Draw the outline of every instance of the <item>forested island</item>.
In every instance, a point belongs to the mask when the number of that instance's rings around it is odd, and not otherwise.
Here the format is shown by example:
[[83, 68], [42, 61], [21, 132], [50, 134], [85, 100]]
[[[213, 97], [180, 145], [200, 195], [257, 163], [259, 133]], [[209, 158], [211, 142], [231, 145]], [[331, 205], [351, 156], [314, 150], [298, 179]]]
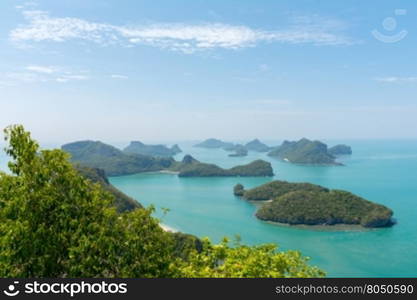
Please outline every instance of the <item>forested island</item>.
[[[281, 146], [277, 147], [268, 153], [268, 156], [277, 157], [285, 161], [292, 163], [304, 164], [325, 165], [343, 165], [335, 161], [335, 156], [331, 153], [330, 153], [326, 144], [319, 141], [313, 141], [303, 138], [298, 141], [284, 141]], [[336, 150], [340, 148], [336, 148]]]
[[267, 152], [274, 148], [270, 147], [263, 143], [259, 139], [255, 139], [245, 144], [245, 145], [226, 142], [216, 139], [210, 138], [193, 146], [196, 147], [211, 149], [222, 149], [226, 151], [235, 152], [227, 156], [232, 157], [240, 157], [247, 156], [248, 151], [263, 152]]
[[224, 142], [220, 140], [212, 138], [211, 138], [195, 145], [194, 146], [194, 147], [207, 148], [212, 149], [229, 148], [234, 146], [234, 144], [229, 142]]
[[117, 148], [99, 141], [80, 141], [78, 142], [70, 143], [62, 146], [62, 150], [70, 154], [73, 162], [93, 168], [103, 169], [108, 176], [117, 176], [133, 174], [144, 172], [159, 171], [170, 167], [174, 163], [174, 159], [172, 158], [155, 157], [147, 155], [128, 153], [126, 153]]
[[68, 144], [62, 146], [63, 150], [71, 154], [71, 161], [80, 165], [104, 170], [107, 175], [112, 176], [117, 176], [156, 171], [167, 171], [178, 172], [178, 176], [183, 177], [232, 176], [273, 176], [273, 171], [270, 163], [262, 160], [257, 160], [245, 165], [238, 166], [228, 169], [223, 169], [216, 165], [204, 163], [196, 160], [190, 156], [186, 155], [182, 161], [176, 161], [172, 158], [156, 157], [142, 154], [126, 153], [110, 145], [97, 141], [81, 141]]
[[174, 145], [170, 148], [164, 145], [147, 145], [139, 141], [133, 141], [123, 150], [125, 153], [138, 154], [165, 157], [170, 157], [182, 152], [182, 151], [177, 144]]
[[182, 161], [177, 163], [173, 165], [169, 170], [177, 172], [179, 177], [212, 177], [217, 176], [222, 177], [229, 176], [227, 177], [238, 176], [246, 177], [251, 176], [274, 176], [272, 167], [270, 163], [262, 160], [257, 160], [245, 165], [238, 166], [228, 169], [224, 169], [214, 164], [209, 164], [200, 162], [189, 155], [186, 155]]
[[291, 183], [283, 181], [274, 181], [246, 191], [240, 183], [234, 187], [234, 194], [247, 200], [256, 201], [265, 201], [256, 213], [256, 217], [262, 220], [288, 224], [293, 225], [329, 225], [341, 224], [350, 225], [360, 225], [364, 227], [386, 227], [391, 226], [395, 223], [392, 218], [393, 213], [391, 209], [364, 199], [349, 192], [340, 190], [331, 190], [321, 186], [308, 183]]

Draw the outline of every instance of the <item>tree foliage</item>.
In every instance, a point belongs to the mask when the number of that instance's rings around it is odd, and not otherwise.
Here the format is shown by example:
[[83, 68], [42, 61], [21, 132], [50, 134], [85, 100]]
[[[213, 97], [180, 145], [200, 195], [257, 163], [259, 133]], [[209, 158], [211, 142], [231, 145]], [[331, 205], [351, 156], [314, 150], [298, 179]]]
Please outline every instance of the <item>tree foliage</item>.
[[4, 131], [8, 145], [6, 149], [12, 160], [9, 165], [12, 174], [0, 173], [0, 277], [319, 277], [324, 275], [322, 271], [307, 264], [307, 259], [296, 252], [278, 252], [273, 245], [255, 246], [251, 247], [238, 244], [231, 248], [226, 241], [218, 245], [213, 245], [207, 240], [202, 241], [191, 235], [164, 232], [159, 225], [159, 221], [151, 216], [153, 209], [136, 209], [130, 212], [118, 213], [114, 205], [114, 196], [100, 185], [85, 178], [77, 171], [69, 161], [68, 154], [60, 150], [40, 150], [39, 146], [21, 126], [11, 126]]
[[103, 189], [109, 192], [113, 195], [115, 199], [114, 203], [118, 211], [121, 212], [129, 211], [143, 207], [140, 203], [134, 199], [128, 196], [116, 188], [110, 183], [108, 178], [106, 175], [104, 170], [96, 168], [90, 168], [85, 166], [79, 165], [75, 165], [76, 170], [80, 173], [83, 177], [88, 179], [94, 183], [99, 183]]
[[225, 239], [218, 245], [211, 244], [209, 240], [204, 239], [202, 252], [193, 251], [189, 256], [188, 261], [181, 268], [181, 273], [187, 277], [233, 278], [274, 278], [297, 277], [323, 277], [326, 273], [315, 267], [311, 267], [307, 265], [308, 258], [304, 257], [297, 251], [278, 252], [275, 244], [266, 244], [258, 246], [249, 246], [241, 245], [239, 241], [233, 246], [230, 246], [229, 240]]
[[68, 160], [68, 154], [59, 150], [39, 150], [39, 146], [20, 125], [5, 129], [6, 139], [10, 145], [6, 150], [13, 160], [8, 166], [14, 175], [0, 174], [0, 276], [27, 277], [97, 277], [132, 276], [151, 277], [172, 276], [170, 268], [171, 261], [168, 236], [162, 231], [157, 221], [150, 216], [151, 210], [138, 210], [125, 214], [118, 214], [113, 205], [113, 196], [102, 189], [100, 185], [85, 179], [76, 171]]

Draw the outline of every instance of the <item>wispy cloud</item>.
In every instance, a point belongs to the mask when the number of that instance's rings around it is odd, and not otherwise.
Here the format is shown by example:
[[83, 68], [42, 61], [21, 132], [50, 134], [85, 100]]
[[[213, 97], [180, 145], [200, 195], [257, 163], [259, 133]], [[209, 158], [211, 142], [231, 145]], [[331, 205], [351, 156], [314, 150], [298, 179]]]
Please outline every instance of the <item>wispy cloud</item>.
[[70, 70], [66, 68], [54, 66], [29, 65], [24, 68], [15, 70], [11, 72], [0, 73], [0, 81], [3, 86], [11, 86], [16, 85], [20, 83], [31, 83], [54, 82], [65, 83], [71, 81], [78, 81], [91, 79], [87, 71], [76, 71]]
[[110, 76], [111, 78], [116, 79], [128, 79], [128, 76], [118, 74], [114, 74]]
[[338, 22], [325, 21], [317, 18], [293, 20], [289, 27], [276, 30], [262, 30], [243, 26], [218, 23], [185, 24], [179, 23], [157, 23], [140, 26], [117, 26], [112, 24], [91, 22], [79, 18], [61, 17], [52, 17], [48, 12], [32, 10], [23, 12], [28, 24], [21, 25], [10, 32], [10, 39], [16, 43], [49, 41], [54, 42], [63, 42], [71, 40], [85, 40], [104, 45], [116, 44], [125, 46], [144, 45], [177, 51], [189, 54], [199, 51], [214, 49], [236, 49], [253, 47], [261, 43], [278, 43], [299, 44], [303, 43], [317, 45], [350, 45], [355, 42], [344, 34], [344, 30]]
[[57, 67], [49, 66], [48, 66], [31, 65], [26, 67], [26, 70], [35, 72], [39, 73], [43, 73], [50, 74], [57, 72]]
[[19, 10], [28, 9], [32, 9], [36, 7], [37, 5], [38, 7], [38, 3], [34, 1], [28, 1], [26, 2], [22, 2], [24, 3], [15, 6], [15, 8]]
[[58, 82], [63, 83], [74, 80], [78, 81], [83, 80], [89, 80], [90, 78], [89, 76], [83, 75], [77, 75], [65, 74], [55, 79]]
[[396, 77], [392, 76], [394, 77], [387, 77], [375, 78], [374, 80], [381, 82], [390, 83], [412, 83], [416, 82], [417, 84], [417, 77]]

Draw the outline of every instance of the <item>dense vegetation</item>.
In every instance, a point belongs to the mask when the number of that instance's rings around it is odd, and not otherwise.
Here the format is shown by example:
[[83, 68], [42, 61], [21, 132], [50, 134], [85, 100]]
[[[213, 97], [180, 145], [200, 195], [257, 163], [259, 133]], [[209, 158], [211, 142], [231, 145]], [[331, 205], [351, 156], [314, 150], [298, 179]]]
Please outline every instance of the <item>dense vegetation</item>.
[[304, 138], [296, 142], [284, 141], [282, 145], [269, 152], [268, 155], [274, 157], [278, 157], [282, 159], [292, 163], [309, 164], [336, 164], [334, 156], [328, 153], [327, 145], [319, 141], [311, 141], [305, 138]]
[[257, 139], [253, 139], [255, 140], [248, 142], [245, 146], [245, 148], [249, 151], [266, 152], [267, 152], [272, 149], [271, 148], [265, 144], [261, 142]]
[[342, 144], [338, 145], [336, 145], [328, 149], [328, 151], [331, 155], [335, 156], [340, 155], [350, 155], [352, 154], [352, 150], [350, 146]]
[[85, 178], [90, 180], [94, 183], [99, 183], [103, 189], [109, 192], [114, 196], [115, 200], [114, 204], [119, 212], [131, 211], [137, 208], [143, 207], [134, 199], [128, 196], [113, 186], [109, 181], [103, 169], [91, 168], [79, 165], [75, 165], [76, 170]]
[[200, 162], [189, 155], [187, 155], [181, 163], [174, 164], [170, 169], [170, 170], [178, 172], [178, 177], [194, 177], [235, 176], [273, 176], [273, 172], [272, 167], [270, 163], [262, 160], [257, 160], [245, 165], [238, 166], [228, 169], [224, 169], [214, 164], [209, 164]]
[[[291, 183], [289, 182], [276, 180], [248, 190], [243, 190], [243, 196], [246, 200], [255, 201], [260, 201], [271, 200], [275, 198], [279, 197], [293, 191], [329, 191], [326, 188], [316, 185], [309, 183]], [[236, 188], [239, 186], [240, 191], [243, 187], [242, 185], [238, 185], [234, 187]]]
[[110, 176], [115, 176], [133, 174], [142, 172], [162, 170], [171, 166], [174, 161], [172, 158], [161, 158], [138, 154], [128, 154], [110, 145], [108, 145], [98, 141], [81, 141], [68, 144], [62, 146], [63, 150], [71, 154], [71, 161], [93, 168], [98, 168], [102, 169]]
[[137, 209], [119, 214], [114, 206], [114, 196], [105, 190], [101, 184], [96, 184], [80, 174], [69, 161], [69, 155], [61, 150], [39, 150], [39, 146], [21, 126], [11, 126], [4, 131], [8, 145], [6, 151], [11, 158], [9, 165], [10, 174], [0, 172], [0, 277], [201, 277], [321, 277], [325, 274], [318, 269], [307, 264], [308, 259], [293, 251], [278, 252], [275, 245], [245, 246], [238, 243], [232, 246], [225, 240], [220, 245], [213, 245], [207, 240], [200, 240], [192, 236], [165, 232], [161, 228], [157, 219], [151, 217], [152, 209]]
[[275, 199], [271, 202], [265, 204], [257, 211], [256, 216], [263, 220], [292, 224], [301, 224], [314, 225], [323, 224], [327, 225], [342, 224], [359, 224], [365, 227], [383, 227], [392, 225], [392, 211], [384, 206], [373, 203], [345, 191], [333, 190], [327, 192], [309, 191], [297, 191], [288, 193]]
[[320, 186], [307, 183], [290, 183], [283, 181], [274, 181], [249, 190], [244, 190], [243, 186], [239, 184], [234, 187], [234, 195], [241, 196], [248, 200], [273, 200], [263, 204], [259, 209], [256, 214], [259, 219], [276, 222], [292, 224], [320, 225], [349, 224], [357, 224], [366, 227], [383, 227], [393, 225], [392, 215], [393, 213], [389, 208], [366, 200], [347, 191], [335, 190], [330, 190]]
[[169, 157], [173, 156], [183, 151], [177, 146], [179, 145], [175, 145], [170, 148], [164, 145], [146, 145], [138, 141], [132, 141], [123, 151], [126, 153], [139, 154], [152, 156]]

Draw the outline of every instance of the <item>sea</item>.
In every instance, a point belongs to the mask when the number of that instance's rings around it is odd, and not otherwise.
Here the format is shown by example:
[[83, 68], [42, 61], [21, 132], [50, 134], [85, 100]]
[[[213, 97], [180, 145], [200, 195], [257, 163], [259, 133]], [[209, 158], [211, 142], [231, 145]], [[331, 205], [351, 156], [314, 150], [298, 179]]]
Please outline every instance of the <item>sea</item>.
[[[172, 229], [202, 237], [208, 237], [214, 242], [218, 242], [224, 237], [234, 238], [239, 235], [243, 243], [253, 245], [267, 243], [274, 243], [282, 250], [297, 250], [310, 259], [310, 264], [318, 266], [326, 272], [328, 277], [417, 277], [417, 140], [364, 140], [326, 141], [329, 146], [342, 142], [351, 145], [354, 154], [337, 159], [345, 166], [311, 166], [291, 164], [268, 156], [264, 153], [251, 152], [245, 157], [228, 157], [229, 152], [219, 149], [206, 149], [193, 147], [193, 143], [187, 142], [178, 144], [184, 150], [174, 158], [180, 160], [186, 154], [190, 154], [195, 158], [203, 162], [214, 163], [224, 168], [248, 163], [256, 159], [263, 159], [271, 162], [275, 173], [275, 177], [181, 178], [174, 174], [149, 173], [109, 178], [112, 184], [144, 205], [156, 207], [155, 216]], [[272, 224], [258, 220], [255, 216], [257, 205], [233, 196], [233, 186], [239, 182], [247, 188], [255, 187], [273, 180], [284, 180], [292, 182], [309, 182], [330, 188], [347, 190], [367, 199], [390, 207], [393, 211], [397, 224], [389, 228], [369, 229], [345, 226], [331, 226], [305, 227]], [[6, 159], [3, 152], [0, 156], [0, 169], [5, 168]], [[165, 208], [169, 209], [169, 213], [164, 213]]]

